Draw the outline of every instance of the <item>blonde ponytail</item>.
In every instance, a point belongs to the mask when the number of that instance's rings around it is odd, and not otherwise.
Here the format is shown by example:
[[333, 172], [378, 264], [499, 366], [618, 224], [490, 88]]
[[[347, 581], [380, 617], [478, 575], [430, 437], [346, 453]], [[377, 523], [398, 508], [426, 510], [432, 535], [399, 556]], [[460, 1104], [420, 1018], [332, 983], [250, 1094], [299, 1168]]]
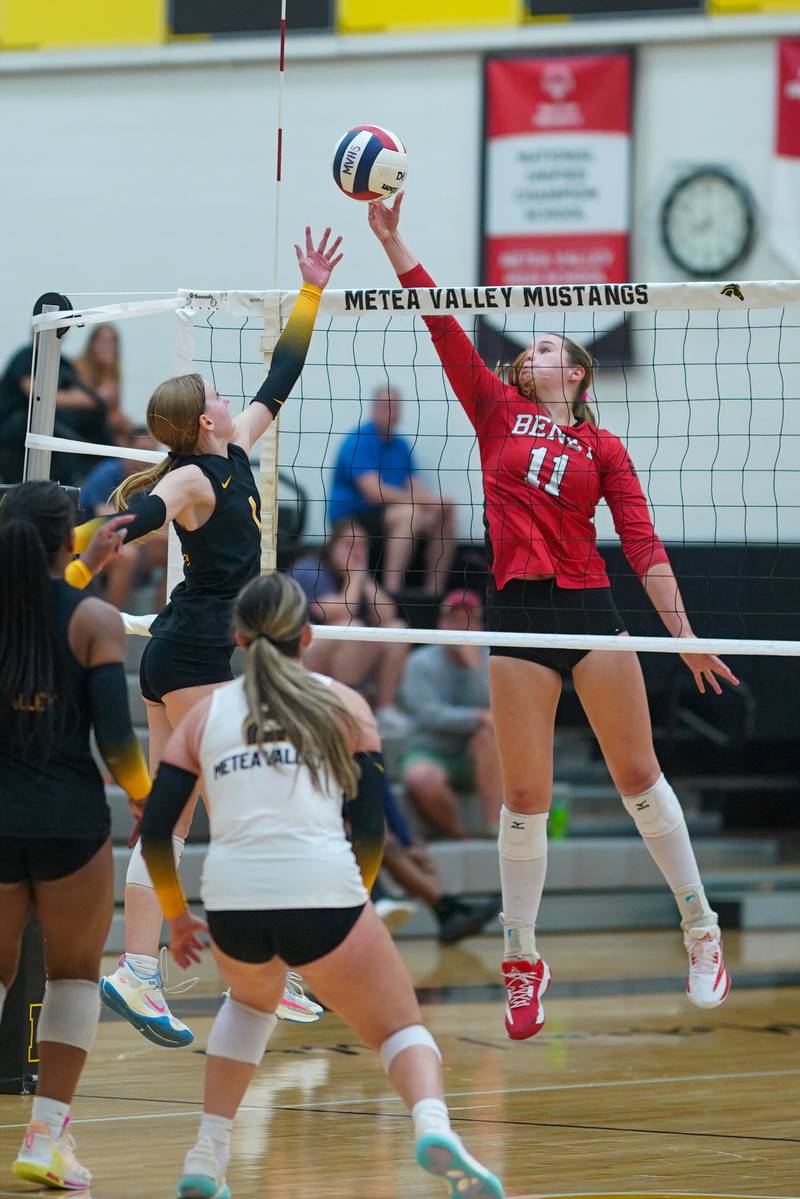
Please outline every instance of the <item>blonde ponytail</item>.
[[[148, 430], [156, 442], [166, 445], [174, 456], [190, 455], [195, 452], [199, 433], [199, 420], [206, 407], [205, 383], [201, 375], [192, 373], [172, 378], [159, 385], [153, 393], [148, 404], [146, 421]], [[127, 477], [113, 493], [109, 502], [118, 510], [126, 509], [130, 497], [140, 492], [152, 490], [171, 468], [172, 462], [168, 456], [164, 461]]]
[[298, 655], [301, 635], [308, 622], [308, 609], [305, 595], [295, 580], [285, 575], [275, 573], [252, 580], [239, 594], [234, 609], [234, 627], [247, 644], [244, 677], [251, 735], [261, 745], [277, 724], [296, 751], [299, 759], [308, 769], [315, 788], [333, 782], [349, 797], [356, 794], [359, 772], [347, 742], [347, 734], [357, 732], [358, 723], [329, 687], [319, 681], [301, 665]]

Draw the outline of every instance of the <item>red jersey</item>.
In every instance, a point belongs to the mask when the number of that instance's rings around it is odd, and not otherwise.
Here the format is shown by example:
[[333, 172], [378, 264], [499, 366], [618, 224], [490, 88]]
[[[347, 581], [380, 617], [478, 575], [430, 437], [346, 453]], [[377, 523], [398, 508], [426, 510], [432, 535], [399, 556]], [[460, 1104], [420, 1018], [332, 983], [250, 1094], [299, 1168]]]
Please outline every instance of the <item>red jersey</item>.
[[[555, 425], [540, 406], [503, 382], [481, 359], [468, 336], [452, 316], [423, 317], [449, 381], [476, 432], [484, 485], [485, 511], [492, 572], [498, 590], [510, 580], [538, 575], [555, 577], [558, 587], [577, 589], [609, 586], [604, 561], [597, 549], [594, 516], [599, 499], [606, 499], [628, 563], [640, 578], [656, 563], [668, 563], [668, 556], [655, 532], [645, 496], [627, 450], [618, 437], [583, 420], [569, 426]], [[436, 285], [420, 264], [399, 277], [403, 287], [428, 287]]]

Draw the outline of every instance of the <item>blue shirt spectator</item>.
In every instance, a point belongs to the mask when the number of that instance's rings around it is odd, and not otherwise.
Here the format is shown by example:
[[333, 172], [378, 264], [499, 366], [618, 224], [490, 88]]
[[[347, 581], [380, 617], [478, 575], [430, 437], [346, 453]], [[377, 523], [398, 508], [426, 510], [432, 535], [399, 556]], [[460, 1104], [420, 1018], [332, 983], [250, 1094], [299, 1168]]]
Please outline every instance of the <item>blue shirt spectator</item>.
[[361, 514], [369, 510], [379, 511], [383, 504], [370, 499], [357, 483], [367, 476], [378, 476], [380, 484], [403, 490], [416, 473], [411, 447], [408, 440], [390, 430], [384, 431], [378, 428], [373, 420], [369, 420], [346, 437], [337, 453], [331, 496], [328, 507], [328, 519], [331, 524], [344, 517]]
[[[103, 514], [108, 511], [108, 500], [113, 491], [123, 482], [126, 473], [121, 459], [114, 458], [103, 460], [92, 469], [81, 488], [81, 506], [88, 517]], [[142, 464], [137, 463], [137, 468], [141, 469]]]
[[406, 572], [418, 537], [425, 538], [425, 589], [437, 595], [446, 586], [456, 547], [453, 504], [440, 494], [435, 494], [419, 481], [410, 442], [393, 431], [399, 420], [402, 400], [392, 388], [386, 386], [375, 393], [372, 400], [370, 419], [346, 437], [337, 456], [327, 515], [331, 526], [346, 517], [356, 517], [364, 523], [370, 535], [373, 551], [371, 558], [386, 590], [395, 594], [402, 591], [406, 580]]

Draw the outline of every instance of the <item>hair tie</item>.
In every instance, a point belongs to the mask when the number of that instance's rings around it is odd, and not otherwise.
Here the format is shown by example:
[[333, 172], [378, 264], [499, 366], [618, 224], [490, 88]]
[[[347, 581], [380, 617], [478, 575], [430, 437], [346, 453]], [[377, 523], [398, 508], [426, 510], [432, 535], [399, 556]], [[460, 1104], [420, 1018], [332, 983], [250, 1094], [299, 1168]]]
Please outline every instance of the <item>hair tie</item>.
[[167, 458], [172, 461], [178, 460], [179, 455], [175, 452], [171, 450], [167, 450]]
[[591, 403], [592, 398], [588, 390], [584, 390], [582, 394], [582, 401], [587, 404]]

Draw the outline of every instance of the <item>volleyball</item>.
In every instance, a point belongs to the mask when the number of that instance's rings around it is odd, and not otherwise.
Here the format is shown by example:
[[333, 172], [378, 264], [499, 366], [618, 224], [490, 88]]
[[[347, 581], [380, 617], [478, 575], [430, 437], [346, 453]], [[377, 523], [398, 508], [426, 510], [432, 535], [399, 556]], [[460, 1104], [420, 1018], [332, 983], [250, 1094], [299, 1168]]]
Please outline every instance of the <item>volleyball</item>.
[[333, 175], [338, 186], [348, 197], [362, 201], [383, 200], [396, 193], [405, 181], [407, 173], [407, 151], [401, 140], [391, 131], [372, 125], [351, 127], [337, 142], [333, 160]]

